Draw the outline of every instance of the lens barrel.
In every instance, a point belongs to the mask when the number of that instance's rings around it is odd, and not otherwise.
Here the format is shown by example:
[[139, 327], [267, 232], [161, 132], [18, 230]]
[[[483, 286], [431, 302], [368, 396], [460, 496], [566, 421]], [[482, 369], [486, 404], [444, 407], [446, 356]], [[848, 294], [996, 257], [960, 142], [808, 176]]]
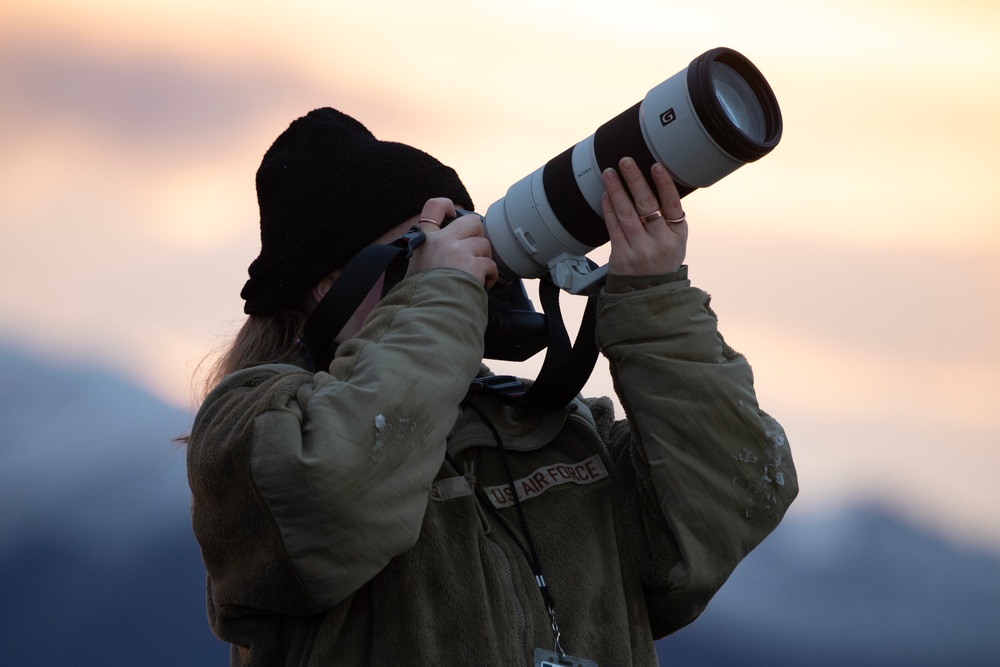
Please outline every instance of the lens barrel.
[[682, 197], [698, 188], [707, 187], [742, 166], [769, 153], [781, 139], [782, 123], [778, 102], [765, 78], [749, 60], [732, 49], [721, 47], [700, 54], [689, 66], [649, 91], [644, 99], [597, 128], [594, 134], [551, 159], [548, 163], [511, 186], [506, 195], [488, 208], [485, 227], [502, 274], [532, 279], [546, 273], [551, 262], [563, 256], [581, 256], [609, 241], [602, 215], [601, 200], [604, 190], [601, 172], [629, 155], [647, 176], [654, 162], [660, 162], [669, 170]]

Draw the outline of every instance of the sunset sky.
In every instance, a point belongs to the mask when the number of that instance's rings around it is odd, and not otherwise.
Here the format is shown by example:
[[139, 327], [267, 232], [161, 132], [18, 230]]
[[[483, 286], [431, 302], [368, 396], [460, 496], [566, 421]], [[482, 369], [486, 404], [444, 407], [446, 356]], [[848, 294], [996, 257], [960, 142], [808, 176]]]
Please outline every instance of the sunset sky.
[[[803, 489], [794, 511], [808, 512], [871, 499], [883, 502], [953, 538], [1000, 551], [1000, 173], [1000, 4], [992, 0], [871, 0], [680, 3], [663, 0], [479, 2], [472, 0], [165, 2], [6, 0], [0, 10], [0, 341], [62, 363], [106, 366], [177, 405], [194, 406], [194, 367], [242, 321], [240, 289], [259, 246], [254, 173], [266, 148], [291, 120], [319, 106], [335, 106], [364, 122], [378, 137], [419, 146], [458, 170], [482, 212], [517, 180], [585, 137], [710, 47], [729, 46], [749, 57], [768, 78], [785, 117], [783, 141], [771, 155], [684, 199], [691, 230], [688, 259], [693, 282], [711, 293], [724, 336], [753, 363], [761, 404], [787, 428]], [[585, 392], [611, 393], [606, 366], [600, 365]], [[497, 368], [531, 377], [540, 360]]]

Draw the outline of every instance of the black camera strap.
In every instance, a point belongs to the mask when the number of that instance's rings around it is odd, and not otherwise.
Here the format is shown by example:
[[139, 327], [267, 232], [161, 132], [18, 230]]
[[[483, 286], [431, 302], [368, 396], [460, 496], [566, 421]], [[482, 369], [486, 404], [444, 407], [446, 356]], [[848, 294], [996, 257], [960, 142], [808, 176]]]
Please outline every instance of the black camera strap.
[[334, 357], [338, 344], [335, 339], [381, 276], [385, 274], [381, 297], [404, 278], [409, 260], [413, 253], [427, 238], [419, 227], [414, 226], [405, 234], [390, 244], [375, 244], [362, 249], [344, 268], [341, 275], [317, 306], [306, 322], [304, 329], [304, 341], [313, 361], [314, 370], [327, 369]]
[[536, 407], [543, 409], [558, 409], [570, 403], [579, 393], [589, 378], [596, 364], [598, 353], [596, 341], [597, 296], [589, 296], [575, 341], [571, 347], [562, 315], [559, 300], [561, 291], [547, 275], [539, 280], [539, 296], [543, 310], [548, 320], [548, 343], [544, 360], [538, 376], [530, 387], [519, 395], [505, 400], [513, 405]]

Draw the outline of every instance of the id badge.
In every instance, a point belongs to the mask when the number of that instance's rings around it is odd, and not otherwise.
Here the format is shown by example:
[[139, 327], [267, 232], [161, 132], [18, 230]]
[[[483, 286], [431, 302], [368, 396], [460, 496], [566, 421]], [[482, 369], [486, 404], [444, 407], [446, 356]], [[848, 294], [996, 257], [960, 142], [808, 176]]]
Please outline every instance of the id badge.
[[589, 660], [569, 655], [565, 655], [560, 658], [557, 653], [536, 647], [534, 654], [534, 663], [535, 667], [599, 667], [596, 662]]

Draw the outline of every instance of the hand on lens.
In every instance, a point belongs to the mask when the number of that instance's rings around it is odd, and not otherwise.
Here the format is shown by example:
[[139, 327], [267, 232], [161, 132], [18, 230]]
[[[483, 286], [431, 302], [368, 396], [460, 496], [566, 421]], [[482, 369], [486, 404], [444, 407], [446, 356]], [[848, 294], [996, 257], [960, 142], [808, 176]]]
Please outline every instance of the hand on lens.
[[498, 269], [492, 258], [491, 244], [485, 236], [481, 217], [476, 214], [466, 215], [455, 219], [444, 227], [440, 225], [445, 219], [454, 217], [456, 212], [453, 202], [445, 197], [428, 200], [421, 213], [418, 226], [425, 232], [427, 239], [413, 254], [406, 275], [410, 275], [434, 268], [452, 268], [461, 270], [472, 275], [487, 289], [491, 288], [498, 278]]
[[676, 186], [666, 169], [660, 164], [653, 164], [651, 176], [656, 189], [654, 193], [634, 160], [625, 156], [619, 163], [621, 175], [611, 168], [605, 170], [602, 176], [606, 191], [602, 198], [602, 208], [611, 243], [609, 262], [609, 272], [617, 275], [648, 276], [672, 273], [680, 268], [685, 258], [688, 228]]

